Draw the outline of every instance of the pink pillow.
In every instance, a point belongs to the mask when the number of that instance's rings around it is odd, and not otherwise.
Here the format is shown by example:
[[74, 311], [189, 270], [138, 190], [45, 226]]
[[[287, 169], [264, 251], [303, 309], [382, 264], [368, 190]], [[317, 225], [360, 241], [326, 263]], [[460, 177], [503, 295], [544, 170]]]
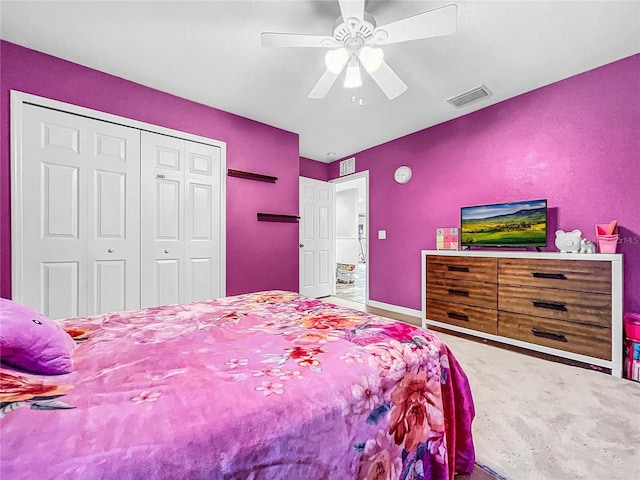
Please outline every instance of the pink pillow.
[[0, 361], [10, 366], [41, 374], [59, 374], [70, 373], [73, 369], [71, 355], [75, 342], [62, 328], [58, 323], [39, 313], [30, 307], [4, 298], [0, 298]]

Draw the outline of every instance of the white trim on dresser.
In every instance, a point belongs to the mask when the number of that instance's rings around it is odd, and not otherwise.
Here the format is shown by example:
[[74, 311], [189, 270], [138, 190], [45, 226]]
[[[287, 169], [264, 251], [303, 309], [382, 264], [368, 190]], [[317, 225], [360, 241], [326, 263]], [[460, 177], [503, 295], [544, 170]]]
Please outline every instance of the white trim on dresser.
[[[467, 251], [424, 250], [421, 253], [422, 286], [422, 319], [423, 327], [427, 329], [431, 325], [487, 339], [568, 359], [611, 369], [613, 376], [622, 377], [623, 349], [623, 254], [579, 254], [548, 252], [471, 250]], [[611, 266], [611, 360], [603, 359], [527, 342], [429, 319], [426, 316], [427, 269], [426, 264], [428, 255], [467, 257], [531, 259], [597, 261], [610, 262]]]

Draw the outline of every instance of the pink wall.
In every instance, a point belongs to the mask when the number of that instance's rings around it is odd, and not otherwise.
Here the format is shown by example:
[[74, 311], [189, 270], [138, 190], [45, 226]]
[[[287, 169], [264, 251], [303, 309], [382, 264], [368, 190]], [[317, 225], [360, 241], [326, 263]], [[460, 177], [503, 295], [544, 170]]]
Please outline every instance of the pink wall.
[[303, 157], [300, 157], [300, 176], [314, 179], [324, 181], [329, 181], [329, 165], [325, 163]]
[[[460, 206], [530, 199], [548, 198], [553, 227], [568, 230], [579, 228], [588, 239], [595, 240], [594, 224], [618, 220], [622, 242], [617, 251], [624, 253], [625, 285], [625, 310], [640, 311], [640, 101], [640, 54], [545, 87], [448, 122], [356, 154], [357, 171], [370, 170], [370, 299], [416, 309], [421, 309], [420, 249], [435, 249], [435, 232], [437, 227], [459, 226]], [[393, 171], [403, 163], [413, 168], [413, 179], [403, 187], [393, 180]], [[339, 177], [339, 161], [330, 164], [330, 179]], [[387, 240], [378, 240], [376, 231], [387, 229]], [[549, 250], [556, 250], [551, 239]]]
[[257, 211], [292, 214], [298, 213], [298, 181], [299, 147], [298, 135], [202, 105], [13, 44], [2, 41], [0, 45], [0, 220], [0, 297], [11, 297], [10, 158], [10, 89], [16, 90], [227, 142], [227, 168], [253, 171], [278, 177], [275, 184], [232, 178], [227, 180], [227, 295], [269, 289], [298, 290], [298, 225], [290, 223], [257, 222]]

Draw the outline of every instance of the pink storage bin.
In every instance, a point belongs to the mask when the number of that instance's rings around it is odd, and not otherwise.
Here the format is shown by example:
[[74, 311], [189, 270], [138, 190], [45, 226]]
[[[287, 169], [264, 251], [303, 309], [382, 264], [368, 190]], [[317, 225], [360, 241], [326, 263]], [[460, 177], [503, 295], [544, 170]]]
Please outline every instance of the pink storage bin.
[[599, 244], [600, 253], [616, 253], [619, 236], [618, 233], [614, 235], [598, 235], [597, 239]]
[[633, 341], [640, 342], [640, 313], [626, 313], [624, 316], [624, 324], [625, 336]]

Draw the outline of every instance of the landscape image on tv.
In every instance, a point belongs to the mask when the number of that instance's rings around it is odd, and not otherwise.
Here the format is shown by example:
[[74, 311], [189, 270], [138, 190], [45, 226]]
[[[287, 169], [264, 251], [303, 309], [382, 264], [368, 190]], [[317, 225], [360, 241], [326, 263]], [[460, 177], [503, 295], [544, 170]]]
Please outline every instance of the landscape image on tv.
[[461, 244], [467, 246], [546, 246], [547, 204], [546, 200], [527, 201], [468, 207], [461, 208]]

